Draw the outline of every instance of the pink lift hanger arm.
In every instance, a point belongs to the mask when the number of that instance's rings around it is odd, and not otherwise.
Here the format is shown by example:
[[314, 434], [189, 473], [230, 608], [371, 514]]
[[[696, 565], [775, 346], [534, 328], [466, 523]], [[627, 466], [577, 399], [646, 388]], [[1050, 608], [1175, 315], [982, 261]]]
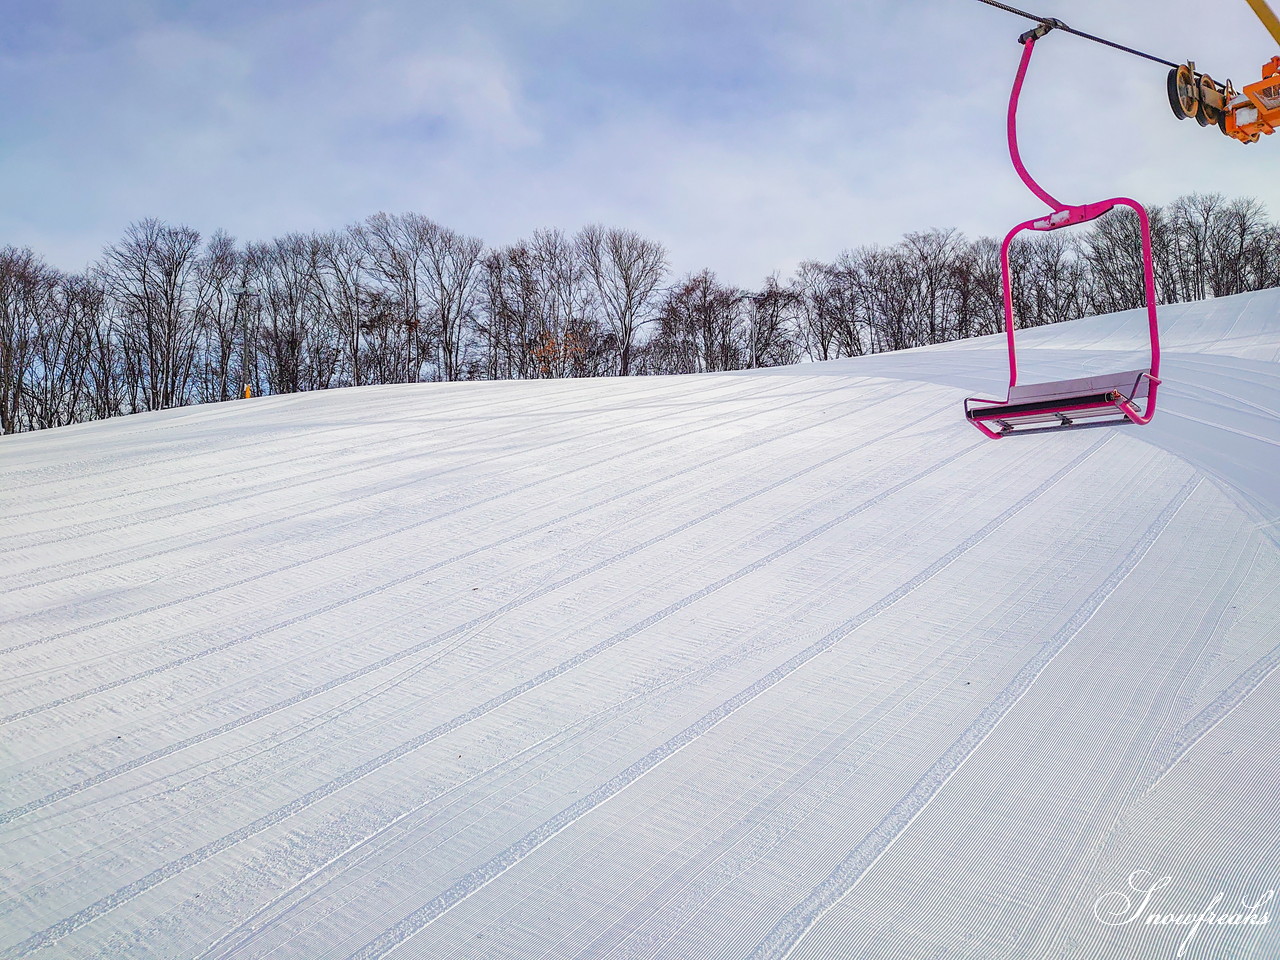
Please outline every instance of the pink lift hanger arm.
[[1159, 383], [1160, 352], [1154, 277], [1154, 262], [1148, 213], [1142, 205], [1127, 197], [1119, 197], [1092, 204], [1072, 205], [1062, 203], [1041, 187], [1030, 174], [1021, 158], [1017, 137], [1017, 114], [1022, 88], [1037, 38], [1034, 31], [1023, 39], [1023, 52], [1009, 100], [1007, 127], [1010, 156], [1016, 172], [1030, 191], [1052, 208], [1053, 212], [1050, 216], [1023, 222], [1012, 229], [1005, 238], [1001, 248], [1001, 269], [1011, 388], [1017, 384], [1017, 367], [1015, 345], [1015, 330], [1009, 250], [1014, 238], [1024, 230], [1047, 231], [1094, 220], [1119, 205], [1133, 209], [1139, 218], [1142, 241], [1144, 284], [1151, 350], [1150, 389], [1145, 411], [1141, 414], [1128, 400], [1118, 405], [1124, 415], [1135, 423], [1146, 424], [1154, 413], [1156, 389]]

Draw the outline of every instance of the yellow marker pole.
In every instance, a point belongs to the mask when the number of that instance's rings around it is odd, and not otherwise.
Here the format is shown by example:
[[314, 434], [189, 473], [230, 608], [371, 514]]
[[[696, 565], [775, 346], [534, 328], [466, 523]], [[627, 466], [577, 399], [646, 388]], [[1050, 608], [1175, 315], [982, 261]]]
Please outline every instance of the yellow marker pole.
[[1252, 9], [1268, 30], [1277, 43], [1280, 43], [1280, 19], [1270, 7], [1265, 0], [1247, 0]]
[[247, 399], [251, 398], [251, 385], [246, 384], [244, 390], [243, 398]]

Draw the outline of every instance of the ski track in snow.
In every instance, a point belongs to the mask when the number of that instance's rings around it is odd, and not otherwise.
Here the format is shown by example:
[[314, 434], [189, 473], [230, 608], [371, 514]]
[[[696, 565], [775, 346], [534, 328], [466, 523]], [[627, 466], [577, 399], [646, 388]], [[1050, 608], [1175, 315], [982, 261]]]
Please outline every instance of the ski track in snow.
[[[0, 814], [0, 823], [5, 823], [174, 753], [291, 707], [457, 638], [467, 636], [479, 628], [511, 612], [591, 575], [776, 489], [797, 478], [845, 458], [862, 449], [865, 443], [829, 457], [680, 525], [566, 577], [553, 582], [439, 635], [272, 705], [242, 716], [219, 727], [94, 776], [87, 780]], [[233, 645], [297, 623], [414, 578], [453, 561], [444, 561], [319, 609], [286, 620], [257, 633], [152, 669], [3, 719], [8, 722], [143, 679]], [[934, 472], [963, 454], [957, 454], [925, 471], [921, 476]], [[865, 508], [865, 504], [844, 516], [853, 516]], [[747, 567], [742, 576], [756, 568]], [[890, 435], [905, 428], [896, 428]]]
[[1119, 565], [1067, 622], [1034, 656], [912, 788], [885, 817], [877, 828], [859, 844], [830, 876], [776, 926], [769, 936], [750, 954], [754, 960], [786, 957], [824, 912], [845, 896], [880, 858], [1021, 699], [1036, 680], [1138, 564], [1201, 481], [1195, 478], [1188, 481]]
[[[525, 484], [510, 490], [502, 491], [487, 498], [467, 502], [450, 510], [406, 524], [387, 532], [277, 568], [189, 596], [58, 633], [1, 650], [0, 655], [15, 652], [37, 644], [51, 642], [116, 623], [134, 616], [150, 613], [226, 590], [232, 589], [302, 565], [323, 560], [344, 552], [430, 525], [448, 517], [508, 496], [518, 495], [547, 484], [562, 480], [571, 475], [600, 465], [605, 462], [633, 456], [644, 451], [645, 446], [629, 449], [585, 466], [579, 466], [556, 475]], [[425, 479], [463, 470], [464, 465], [424, 476], [413, 476], [397, 484], [382, 487], [365, 497], [380, 495], [392, 490], [421, 484]], [[334, 505], [325, 505], [303, 513], [292, 515], [277, 522], [294, 521], [302, 517], [332, 509]], [[209, 504], [201, 503], [173, 514], [166, 515], [163, 519], [204, 509]], [[218, 501], [210, 499], [211, 503], [225, 504], [255, 497], [255, 493]], [[397, 462], [404, 458], [403, 451], [381, 461], [386, 464]], [[181, 545], [183, 549], [220, 539], [221, 533], [218, 537]], [[141, 518], [134, 517], [119, 525], [120, 528], [131, 526]], [[9, 626], [21, 622], [21, 618], [0, 623], [0, 626]], [[41, 546], [61, 542], [60, 538], [42, 541]], [[341, 475], [349, 472], [349, 468], [334, 470], [333, 475]], [[34, 587], [63, 577], [29, 584]], [[564, 442], [580, 442], [582, 438], [574, 436]], [[314, 482], [312, 478], [291, 485], [301, 485]], [[349, 506], [352, 501], [347, 499], [342, 505]], [[659, 446], [662, 440], [648, 446]], [[259, 524], [252, 529], [259, 530], [263, 526]]]
[[[50, 493], [46, 491], [30, 497], [30, 502], [47, 504], [34, 510], [28, 509], [6, 516], [0, 516], [0, 520], [34, 516], [66, 510], [89, 507], [98, 508], [118, 500], [126, 502], [172, 490], [179, 490], [193, 479], [206, 484], [214, 480], [241, 477], [246, 465], [243, 461], [234, 469], [211, 473], [201, 461], [201, 453], [188, 451], [151, 460], [134, 460], [129, 466], [133, 471], [151, 474], [159, 467], [180, 465], [188, 470], [190, 476], [176, 481], [171, 473], [166, 475], [166, 482], [144, 488], [131, 488], [126, 491], [86, 501], [48, 504]], [[354, 435], [359, 438], [359, 427], [354, 423], [328, 428], [317, 427], [300, 420], [292, 429], [278, 429], [268, 436], [237, 444], [237, 454], [281, 445], [297, 429], [306, 428], [308, 441], [312, 444], [319, 438], [334, 434], [347, 434], [328, 446], [299, 458], [294, 456], [264, 462], [255, 457], [248, 461], [256, 469], [265, 472], [276, 466], [332, 457], [350, 445]], [[431, 426], [443, 418], [433, 415], [436, 411], [418, 411], [413, 414], [379, 419], [379, 430], [403, 425], [422, 428]], [[116, 477], [118, 468], [114, 465], [100, 475], [78, 470], [75, 477], [80, 482], [101, 480], [106, 476]], [[430, 445], [416, 452], [422, 455], [449, 452], [448, 442]], [[356, 462], [362, 467], [389, 462], [385, 456], [372, 455]], [[494, 403], [490, 414], [503, 415], [507, 406], [520, 406], [521, 400], [513, 400], [506, 403]], [[278, 479], [258, 484], [263, 490], [278, 489]], [[3, 476], [7, 479], [18, 480], [21, 470]], [[482, 422], [487, 418], [476, 416], [476, 422]], [[133, 514], [135, 520], [142, 514]]]
[[1104, 444], [1100, 441], [919, 574], [731, 698], [611, 780], [463, 878], [452, 887], [351, 956], [356, 960], [376, 960], [427, 926], [453, 906], [479, 890], [582, 817], [591, 812], [670, 757], [841, 640], [850, 633], [911, 593], [984, 539], [1052, 487]]
[[[633, 711], [658, 695], [670, 695], [675, 691], [714, 676], [725, 669], [791, 643], [791, 637], [744, 648], [740, 651], [722, 656], [703, 667], [683, 672], [676, 678], [653, 684], [640, 692], [568, 727], [559, 729], [521, 752], [486, 769], [454, 790], [491, 779], [528, 763], [531, 758], [550, 747], [563, 744], [572, 732], [582, 732], [610, 717]], [[344, 870], [359, 864], [359, 855], [368, 847], [375, 845], [405, 821], [446, 797], [442, 795], [410, 808], [372, 832], [351, 843], [341, 854], [322, 864], [271, 902], [243, 920], [199, 956], [196, 960], [221, 960], [252, 944], [252, 936], [264, 928], [264, 918], [270, 917], [274, 923], [304, 901], [306, 886], [316, 879], [339, 868]]]
[[[313, 485], [329, 479], [403, 462], [410, 453], [414, 457], [429, 457], [435, 453], [449, 453], [447, 441], [432, 447], [408, 450], [399, 449], [393, 454], [362, 459], [354, 464], [347, 462], [335, 469], [310, 473], [302, 477], [294, 477], [285, 482], [267, 480], [241, 496], [229, 498], [224, 495], [203, 498], [179, 511], [165, 514], [158, 518], [166, 520], [198, 512], [213, 507], [224, 507], [230, 503], [254, 499], [264, 492], [277, 493], [284, 489]], [[399, 483], [379, 486], [376, 490], [362, 492], [343, 499], [340, 504], [322, 504], [314, 508], [272, 521], [245, 526], [229, 531], [219, 531], [214, 535], [198, 541], [187, 540], [176, 547], [140, 556], [133, 547], [104, 552], [93, 559], [126, 555], [130, 561], [153, 558], [173, 551], [211, 542], [251, 530], [261, 530], [263, 526], [288, 522], [363, 500], [371, 499], [397, 490], [422, 484], [426, 480], [466, 470], [468, 465], [464, 464], [446, 470], [420, 475], [413, 475]], [[75, 506], [82, 507], [97, 507], [108, 500], [152, 495], [164, 489], [181, 489], [189, 480], [144, 491], [133, 491]], [[70, 574], [24, 583], [23, 588], [32, 588], [71, 577], [113, 568], [117, 564], [111, 563], [100, 567], [75, 571]], [[655, 443], [639, 445], [587, 466], [596, 467], [602, 463], [625, 457], [633, 457], [665, 442], [661, 440]], [[148, 518], [141, 512], [114, 519], [118, 521], [114, 527], [94, 532], [110, 532], [130, 527]], [[311, 459], [332, 457], [342, 448], [336, 447], [319, 454], [311, 454], [302, 458], [290, 458], [279, 462], [293, 466]], [[77, 561], [62, 561], [47, 566], [33, 569], [29, 572], [33, 574]], [[713, 423], [688, 431], [687, 435], [721, 427], [722, 423]], [[564, 443], [581, 443], [581, 436], [571, 433]], [[243, 468], [216, 476], [235, 476], [243, 472]], [[749, 411], [737, 418], [730, 418], [728, 422], [753, 416]], [[492, 439], [501, 437], [503, 431], [495, 431], [490, 437], [480, 439]], [[62, 540], [41, 539], [40, 546]], [[731, 400], [710, 400], [710, 404], [731, 402]], [[805, 398], [801, 397], [786, 403], [801, 403]], [[402, 418], [405, 422], [417, 423], [415, 418]], [[254, 469], [259, 470], [272, 465], [255, 465]], [[470, 477], [465, 481], [467, 485], [474, 483], [474, 478]], [[216, 477], [200, 477], [205, 483]], [[472, 502], [467, 504], [468, 509], [480, 504]], [[522, 451], [511, 457], [527, 453]], [[514, 493], [526, 488], [518, 488]]]
[[[177, 511], [159, 512], [154, 508], [110, 518], [95, 529], [86, 529], [81, 525], [51, 528], [48, 533], [66, 533], [63, 537], [42, 535], [38, 545], [43, 546], [78, 539], [88, 533], [112, 533], [143, 522], [172, 519], [215, 506], [221, 507], [258, 498], [265, 491], [275, 493], [346, 475], [355, 469], [363, 471], [390, 466], [403, 461], [407, 455], [424, 456], [448, 452], [442, 443], [420, 449], [397, 449], [394, 453], [369, 456], [336, 468], [321, 469], [299, 477], [262, 482], [250, 487], [238, 486], [239, 492], [233, 496], [221, 495], [199, 498]], [[185, 481], [161, 487], [96, 499], [87, 503], [73, 504], [72, 508], [100, 507], [104, 503], [126, 496], [131, 499], [153, 495], [163, 489], [184, 487]], [[574, 412], [565, 418], [569, 423], [599, 415], [597, 411]], [[14, 552], [28, 548], [27, 544], [15, 544], [0, 550], [0, 554]], [[331, 458], [337, 450], [330, 450], [307, 457]], [[461, 468], [455, 467], [426, 476], [447, 475]], [[500, 431], [476, 439], [480, 442], [500, 436]], [[409, 479], [406, 484], [420, 483], [426, 477], [416, 476]], [[280, 464], [260, 464], [253, 469], [261, 470]], [[283, 462], [295, 467], [301, 460], [293, 459]], [[580, 435], [570, 432], [570, 440], [581, 440]], [[228, 474], [200, 478], [205, 482]]]
[[[583, 468], [573, 470], [472, 501], [424, 519], [417, 520], [371, 537], [349, 543], [286, 565], [274, 568], [184, 597], [102, 620], [0, 652], [9, 653], [42, 643], [66, 638], [227, 591], [309, 564], [315, 563], [395, 537], [498, 500], [528, 492], [544, 484], [559, 481]], [[419, 569], [409, 574], [299, 616], [286, 619], [273, 626], [184, 657], [137, 675], [108, 683], [0, 718], [0, 726], [115, 687], [189, 662], [357, 601], [387, 588], [404, 583], [446, 566], [474, 556], [485, 548], [476, 548]], [[503, 538], [492, 545], [496, 547], [587, 513], [620, 500], [657, 484], [705, 467], [724, 457], [716, 457], [706, 463], [683, 469], [661, 479], [609, 497], [600, 502], [548, 521], [522, 533]], [[630, 454], [617, 454], [595, 464], [621, 458]], [[189, 542], [179, 549], [190, 548]]]
[[[971, 445], [888, 489], [726, 577], [704, 587], [575, 656], [459, 716], [371, 760], [244, 827], [213, 842], [157, 870], [18, 945], [15, 953], [0, 952], [0, 960], [6, 960], [48, 945], [160, 883], [226, 849], [294, 815], [390, 763], [583, 664], [600, 653], [636, 635], [678, 611], [755, 572], [859, 514], [923, 477], [942, 469], [974, 449]], [[684, 525], [685, 530], [766, 491], [760, 491], [725, 505]], [[425, 648], [470, 631], [474, 625], [470, 623], [419, 646]], [[322, 692], [319, 687], [268, 709], [272, 712]], [[674, 531], [630, 549], [635, 553], [679, 531]], [[573, 577], [541, 589], [539, 595], [551, 593]], [[396, 661], [420, 650], [414, 648], [396, 656]], [[501, 608], [484, 619], [491, 619], [506, 611]], [[340, 681], [332, 681], [323, 688], [332, 689]], [[848, 452], [839, 452], [829, 459], [844, 457]], [[781, 486], [785, 480], [771, 486]]]
[[[1091, 906], [1136, 868], [1174, 877], [1166, 909], [1192, 910], [1230, 883], [1229, 896], [1280, 885], [1264, 835], [1280, 812], [1266, 773], [1280, 765], [1280, 319], [1280, 291], [1163, 308], [1163, 406], [1152, 425], [987, 441], [963, 421], [958, 398], [998, 391], [1004, 350], [1000, 336], [853, 360], [704, 377], [373, 388], [218, 404], [0, 439], [0, 572], [13, 587], [3, 603], [0, 694], [6, 809], [0, 811], [0, 957], [185, 957], [718, 958], [941, 956], [1107, 958], [1173, 955], [1180, 930], [1099, 925]], [[1142, 318], [1133, 313], [1025, 330], [1026, 379], [1074, 376], [1142, 363]], [[1203, 933], [1190, 957], [1265, 956], [1280, 948], [1280, 926]]]

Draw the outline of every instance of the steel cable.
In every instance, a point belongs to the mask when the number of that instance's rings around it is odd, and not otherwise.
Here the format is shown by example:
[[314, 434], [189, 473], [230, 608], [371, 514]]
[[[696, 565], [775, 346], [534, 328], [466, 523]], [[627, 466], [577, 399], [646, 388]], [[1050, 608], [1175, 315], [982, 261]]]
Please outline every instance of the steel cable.
[[1074, 35], [1175, 69], [1179, 64], [1103, 38], [1077, 30], [1056, 19], [1039, 16], [1002, 3], [997, 0], [977, 0], [982, 3], [1037, 22], [1052, 29], [1058, 29]]

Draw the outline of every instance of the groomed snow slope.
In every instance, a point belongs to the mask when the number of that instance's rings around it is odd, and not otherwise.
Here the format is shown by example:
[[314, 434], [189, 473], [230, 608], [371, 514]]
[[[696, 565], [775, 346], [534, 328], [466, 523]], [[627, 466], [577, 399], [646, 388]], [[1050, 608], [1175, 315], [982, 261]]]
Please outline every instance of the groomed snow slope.
[[[1280, 294], [1268, 292], [1166, 310], [1164, 407], [1153, 424], [987, 441], [961, 419], [966, 391], [999, 390], [1004, 352], [999, 337], [880, 357], [721, 376], [366, 388], [175, 410], [0, 440], [1, 646], [0, 957], [795, 958], [1168, 958], [1273, 958], [1280, 954], [1280, 921], [1190, 926], [1145, 923], [1148, 914], [1243, 911], [1280, 885], [1280, 457]], [[1142, 319], [1123, 314], [1028, 332], [1026, 380], [1134, 367]], [[1120, 894], [1167, 878], [1132, 923]]]

